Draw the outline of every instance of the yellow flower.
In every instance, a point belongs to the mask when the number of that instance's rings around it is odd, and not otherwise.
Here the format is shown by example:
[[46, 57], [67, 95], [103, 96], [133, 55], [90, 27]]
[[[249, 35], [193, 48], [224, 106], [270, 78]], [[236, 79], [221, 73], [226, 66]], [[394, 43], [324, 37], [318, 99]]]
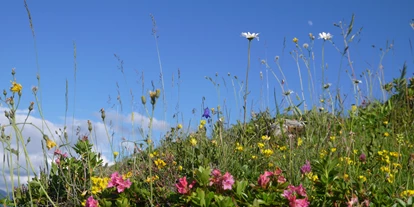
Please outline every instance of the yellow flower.
[[183, 170], [183, 168], [180, 164], [180, 166], [178, 166], [178, 170], [181, 171]]
[[358, 152], [357, 148], [356, 150], [355, 148], [353, 151], [354, 154], [357, 154]]
[[263, 143], [259, 143], [257, 144], [260, 149], [264, 147], [265, 145]]
[[287, 149], [287, 147], [285, 146], [280, 146], [279, 149], [281, 151], [286, 151]]
[[348, 174], [344, 174], [344, 179], [345, 181], [349, 181], [349, 175]]
[[178, 124], [177, 127], [177, 129], [181, 129], [183, 127], [182, 124]]
[[201, 120], [200, 123], [200, 125], [204, 126], [206, 123], [206, 121], [205, 120]]
[[217, 141], [216, 140], [212, 140], [211, 143], [216, 146], [217, 146]]
[[297, 140], [297, 145], [298, 147], [302, 145], [303, 141], [302, 138], [299, 137]]
[[270, 137], [266, 135], [264, 135], [260, 138], [265, 141], [271, 140], [270, 139]]
[[386, 137], [388, 137], [390, 134], [387, 132], [385, 132], [384, 135]]
[[191, 138], [190, 140], [190, 144], [193, 146], [196, 146], [197, 144], [197, 140], [195, 138]]
[[131, 175], [133, 175], [131, 171], [127, 172], [127, 173], [123, 175], [123, 179], [127, 179], [131, 177], [133, 176]]
[[388, 121], [384, 121], [383, 123], [384, 125], [388, 125]]
[[389, 173], [390, 172], [390, 168], [386, 166], [381, 166], [380, 169], [383, 173], [384, 172]]
[[390, 152], [390, 154], [389, 152], [390, 156], [398, 158], [399, 157], [399, 153], [397, 152]]
[[330, 140], [333, 141], [335, 141], [336, 137], [334, 136], [330, 136]]
[[102, 190], [106, 189], [110, 178], [106, 177], [105, 178], [95, 177], [91, 177], [92, 185], [92, 186], [91, 190], [92, 194], [96, 194], [102, 192]]
[[150, 159], [151, 158], [155, 157], [159, 154], [155, 151], [152, 153], [150, 153], [149, 157], [150, 155]]
[[273, 154], [273, 150], [269, 149], [266, 149], [261, 151], [263, 155], [267, 156], [268, 157], [272, 155]]
[[414, 190], [407, 190], [403, 191], [400, 195], [402, 197], [409, 197], [414, 196]]
[[257, 156], [254, 155], [253, 154], [251, 158], [254, 160], [257, 159]]
[[319, 154], [320, 156], [320, 158], [324, 158], [328, 153], [326, 150], [322, 149]]
[[46, 145], [49, 150], [57, 145], [56, 144], [54, 141], [53, 141], [49, 139], [46, 140]]
[[116, 151], [114, 152], [113, 153], [114, 157], [117, 157], [119, 154], [120, 153]]
[[366, 182], [367, 178], [365, 176], [361, 175], [360, 174], [359, 178], [362, 182]]
[[15, 93], [16, 91], [17, 93], [21, 92], [22, 88], [22, 85], [15, 82], [12, 82], [12, 86], [11, 86], [10, 90]]
[[392, 174], [388, 174], [387, 177], [386, 181], [390, 183], [393, 183], [394, 179], [394, 175]]
[[175, 161], [174, 160], [172, 164], [174, 165], [177, 165], [177, 162]]
[[352, 113], [353, 112], [356, 112], [357, 111], [357, 107], [354, 103], [351, 108]]
[[272, 163], [268, 163], [268, 166], [269, 168], [274, 166], [274, 164]]
[[161, 169], [166, 166], [166, 164], [163, 160], [159, 159], [155, 160], [154, 159], [154, 164], [159, 168], [157, 169]]
[[239, 151], [243, 151], [243, 146], [242, 146], [238, 143], [236, 143], [236, 150]]
[[331, 148], [331, 152], [334, 153], [332, 152], [336, 152], [336, 148]]
[[298, 43], [298, 39], [295, 37], [294, 39], [293, 37], [293, 42], [297, 44]]

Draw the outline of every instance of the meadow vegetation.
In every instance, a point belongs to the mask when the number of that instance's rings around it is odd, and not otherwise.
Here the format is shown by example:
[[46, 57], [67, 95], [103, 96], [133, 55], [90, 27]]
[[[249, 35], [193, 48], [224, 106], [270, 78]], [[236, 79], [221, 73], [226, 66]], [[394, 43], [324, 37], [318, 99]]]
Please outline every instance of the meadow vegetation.
[[[346, 47], [337, 51], [348, 64], [350, 76], [356, 93], [350, 95], [355, 98], [354, 105], [346, 108], [344, 102], [323, 76], [325, 68], [321, 67], [322, 83], [317, 85], [317, 78], [308, 73], [309, 80], [313, 80], [309, 93], [318, 94], [313, 88], [320, 88], [316, 104], [306, 103], [301, 77], [299, 82], [303, 90], [297, 94], [298, 104], [290, 98], [293, 92], [284, 87], [286, 80], [276, 57], [275, 62], [280, 74], [272, 70], [269, 63], [261, 61], [274, 75], [283, 93], [274, 96], [276, 108], [253, 112], [247, 111], [248, 95], [248, 78], [250, 63], [250, 46], [259, 34], [245, 33], [241, 34], [249, 41], [248, 62], [243, 100], [243, 118], [232, 124], [226, 122], [226, 107], [205, 108], [197, 126], [183, 127], [182, 123], [173, 126], [158, 143], [153, 142], [152, 127], [154, 111], [163, 109], [165, 89], [163, 79], [159, 87], [155, 87], [142, 96], [140, 102], [147, 112], [150, 121], [148, 130], [141, 129], [137, 136], [123, 141], [134, 144], [134, 153], [127, 156], [111, 147], [115, 163], [111, 165], [105, 165], [100, 153], [93, 149], [94, 130], [91, 122], [85, 123], [88, 133], [78, 135], [76, 143], [71, 143], [66, 130], [53, 137], [47, 127], [36, 126], [43, 137], [42, 143], [45, 162], [39, 175], [36, 169], [40, 166], [33, 166], [26, 149], [31, 143], [21, 133], [29, 123], [16, 122], [15, 111], [28, 106], [28, 115], [36, 108], [43, 119], [39, 98], [40, 84], [32, 89], [34, 100], [31, 104], [21, 103], [22, 91], [18, 70], [12, 70], [12, 85], [3, 91], [2, 102], [9, 109], [3, 112], [9, 123], [1, 123], [1, 140], [3, 148], [3, 176], [9, 168], [11, 176], [20, 171], [36, 177], [15, 187], [12, 181], [9, 190], [10, 198], [0, 199], [5, 206], [180, 206], [219, 207], [242, 206], [412, 206], [414, 162], [414, 109], [414, 77], [407, 77], [407, 66], [401, 62], [401, 75], [388, 83], [383, 82], [384, 74], [380, 67], [375, 71], [364, 71], [363, 76], [368, 83], [379, 82], [379, 86], [371, 90], [379, 91], [384, 97], [378, 98], [370, 96], [373, 91], [362, 91], [359, 86], [362, 81], [355, 78], [358, 71], [354, 71], [350, 54], [352, 41], [361, 32], [353, 30], [353, 16], [349, 24], [341, 23], [335, 25], [341, 32]], [[309, 72], [314, 60], [313, 44], [330, 45], [332, 36], [328, 33], [320, 33], [320, 40], [310, 33], [308, 43], [300, 45], [298, 38], [293, 38], [295, 62], [304, 65]], [[304, 127], [297, 128], [285, 125], [287, 119], [303, 123]], [[107, 125], [105, 110], [101, 109], [101, 121]], [[26, 166], [16, 165], [17, 159], [25, 159]], [[110, 144], [113, 137], [108, 135], [106, 139]], [[385, 51], [393, 46], [387, 45]], [[234, 81], [240, 80], [228, 76]]]

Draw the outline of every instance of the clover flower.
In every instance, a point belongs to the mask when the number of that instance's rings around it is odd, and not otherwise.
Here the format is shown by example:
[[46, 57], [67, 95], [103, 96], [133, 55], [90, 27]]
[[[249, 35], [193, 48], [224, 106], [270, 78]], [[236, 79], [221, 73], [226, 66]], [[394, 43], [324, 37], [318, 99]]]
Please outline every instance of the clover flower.
[[258, 38], [259, 33], [242, 32], [241, 35], [243, 37], [244, 37], [250, 41], [254, 39], [257, 39], [259, 42], [259, 36]]
[[309, 162], [307, 159], [306, 164], [304, 164], [301, 168], [301, 170], [300, 168], [302, 174], [306, 174], [311, 172], [311, 168], [310, 161]]
[[326, 41], [327, 40], [331, 40], [333, 37], [334, 36], [329, 33], [321, 32], [323, 33], [319, 33], [319, 39], [324, 39]]

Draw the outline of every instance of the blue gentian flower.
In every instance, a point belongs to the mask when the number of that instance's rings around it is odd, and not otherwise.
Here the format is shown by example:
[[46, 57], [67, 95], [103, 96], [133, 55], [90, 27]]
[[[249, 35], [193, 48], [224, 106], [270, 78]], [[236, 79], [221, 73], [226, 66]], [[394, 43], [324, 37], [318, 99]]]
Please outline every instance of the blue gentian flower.
[[204, 114], [201, 116], [204, 117], [207, 119], [211, 117], [210, 115], [210, 111], [208, 107], [204, 109]]

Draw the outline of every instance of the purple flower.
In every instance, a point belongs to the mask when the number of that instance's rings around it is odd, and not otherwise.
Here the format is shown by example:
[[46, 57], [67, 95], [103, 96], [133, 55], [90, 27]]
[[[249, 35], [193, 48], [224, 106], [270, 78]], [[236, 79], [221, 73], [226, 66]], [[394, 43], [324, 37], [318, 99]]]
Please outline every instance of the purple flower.
[[366, 160], [366, 156], [363, 152], [359, 157], [359, 159], [361, 162], [365, 162]]
[[301, 170], [300, 168], [302, 174], [306, 174], [311, 172], [311, 166], [309, 161], [307, 159], [306, 164], [304, 164], [301, 168]]
[[208, 107], [204, 109], [204, 114], [201, 116], [204, 117], [207, 119], [211, 117], [210, 115], [210, 111]]

